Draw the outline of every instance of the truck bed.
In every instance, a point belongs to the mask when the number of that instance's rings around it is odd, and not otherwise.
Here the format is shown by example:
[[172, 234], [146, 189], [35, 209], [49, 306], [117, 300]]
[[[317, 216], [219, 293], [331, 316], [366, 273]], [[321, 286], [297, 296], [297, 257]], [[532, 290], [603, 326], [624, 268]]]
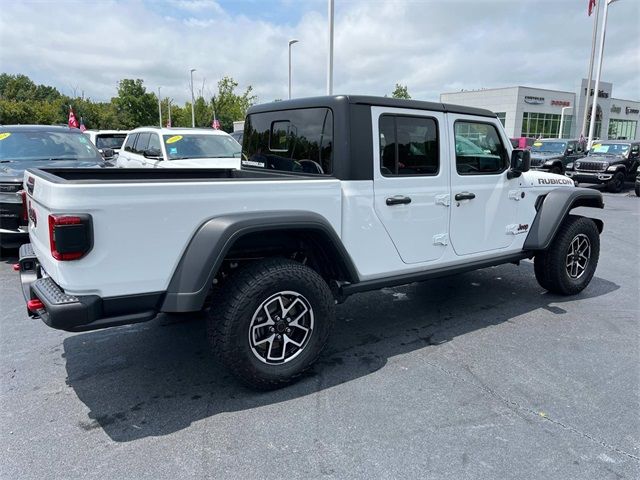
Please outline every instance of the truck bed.
[[230, 169], [206, 169], [160, 168], [156, 169], [144, 168], [87, 168], [83, 169], [73, 168], [46, 168], [44, 169], [31, 169], [34, 173], [52, 183], [80, 184], [93, 183], [129, 183], [152, 182], [200, 182], [204, 180], [281, 180], [307, 178], [328, 178], [325, 176], [312, 175], [299, 173], [293, 174], [247, 169], [240, 170]]

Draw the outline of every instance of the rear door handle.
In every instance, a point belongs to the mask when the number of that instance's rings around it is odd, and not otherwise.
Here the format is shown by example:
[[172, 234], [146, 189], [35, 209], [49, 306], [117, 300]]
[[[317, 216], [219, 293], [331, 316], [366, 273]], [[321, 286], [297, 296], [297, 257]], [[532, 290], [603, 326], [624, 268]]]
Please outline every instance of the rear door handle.
[[395, 197], [390, 197], [386, 199], [386, 204], [389, 206], [404, 204], [410, 204], [412, 200], [411, 199], [410, 197], [400, 196], [393, 196]]
[[465, 200], [470, 200], [475, 198], [475, 194], [470, 192], [463, 192], [456, 194], [455, 197], [454, 197], [456, 201]]

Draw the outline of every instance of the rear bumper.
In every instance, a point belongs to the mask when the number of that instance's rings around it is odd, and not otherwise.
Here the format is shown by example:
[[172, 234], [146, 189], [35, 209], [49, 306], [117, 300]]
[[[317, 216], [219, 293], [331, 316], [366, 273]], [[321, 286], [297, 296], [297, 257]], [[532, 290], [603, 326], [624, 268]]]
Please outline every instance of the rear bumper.
[[611, 180], [615, 172], [612, 173], [608, 172], [586, 172], [566, 171], [565, 175], [574, 180], [580, 183], [591, 183], [596, 184], [605, 183]]
[[43, 276], [43, 272], [30, 244], [25, 244], [20, 247], [19, 254], [19, 268], [20, 280], [25, 301], [36, 299], [40, 300], [44, 307], [34, 312], [28, 311], [30, 317], [39, 318], [50, 327], [57, 329], [74, 332], [92, 330], [114, 326], [143, 322], [153, 319], [157, 314], [159, 305], [164, 295], [163, 293], [156, 293], [118, 297], [104, 298], [93, 295], [80, 296], [68, 295], [49, 277]]

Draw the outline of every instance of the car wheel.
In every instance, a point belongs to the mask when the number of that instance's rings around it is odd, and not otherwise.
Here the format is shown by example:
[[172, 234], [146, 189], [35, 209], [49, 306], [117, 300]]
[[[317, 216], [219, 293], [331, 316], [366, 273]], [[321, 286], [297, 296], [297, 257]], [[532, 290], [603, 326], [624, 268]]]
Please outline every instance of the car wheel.
[[607, 189], [613, 193], [618, 193], [623, 190], [624, 184], [625, 176], [622, 171], [617, 171], [607, 185]]
[[561, 167], [557, 166], [554, 166], [550, 169], [550, 173], [561, 175], [562, 175], [562, 171]]
[[236, 377], [253, 388], [265, 390], [281, 387], [293, 382], [316, 361], [325, 345], [335, 319], [335, 302], [329, 286], [319, 274], [310, 268], [294, 261], [280, 258], [273, 258], [251, 264], [230, 277], [213, 297], [213, 303], [208, 313], [208, 332], [211, 348]]
[[538, 253], [534, 259], [534, 270], [538, 283], [545, 289], [551, 292], [563, 295], [573, 295], [582, 291], [590, 282], [595, 272], [599, 257], [600, 240], [598, 230], [594, 221], [588, 218], [576, 216], [569, 216], [562, 224], [550, 246], [546, 251]]

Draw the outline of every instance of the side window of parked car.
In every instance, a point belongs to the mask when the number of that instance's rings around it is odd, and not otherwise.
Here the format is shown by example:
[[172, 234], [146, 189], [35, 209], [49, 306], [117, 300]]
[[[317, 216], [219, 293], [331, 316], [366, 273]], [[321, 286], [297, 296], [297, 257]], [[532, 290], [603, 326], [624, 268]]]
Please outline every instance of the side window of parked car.
[[155, 150], [159, 152], [161, 152], [161, 147], [160, 140], [158, 134], [152, 133], [150, 136], [149, 141], [147, 146], [147, 150]]
[[454, 125], [456, 158], [456, 166], [458, 174], [465, 175], [499, 174], [508, 168], [508, 156], [497, 129], [493, 124], [479, 122], [461, 121], [456, 121]]
[[385, 176], [430, 175], [437, 175], [439, 168], [439, 148], [437, 124], [435, 119], [427, 117], [418, 117], [399, 115], [387, 115], [381, 115], [379, 122], [380, 142], [380, 165], [381, 173]]
[[124, 147], [124, 151], [129, 152], [133, 152], [133, 148], [135, 144], [138, 134], [132, 134], [127, 137]]
[[151, 134], [149, 133], [140, 133], [136, 142], [133, 152], [137, 154], [142, 155], [144, 151], [148, 148], [149, 139]]

